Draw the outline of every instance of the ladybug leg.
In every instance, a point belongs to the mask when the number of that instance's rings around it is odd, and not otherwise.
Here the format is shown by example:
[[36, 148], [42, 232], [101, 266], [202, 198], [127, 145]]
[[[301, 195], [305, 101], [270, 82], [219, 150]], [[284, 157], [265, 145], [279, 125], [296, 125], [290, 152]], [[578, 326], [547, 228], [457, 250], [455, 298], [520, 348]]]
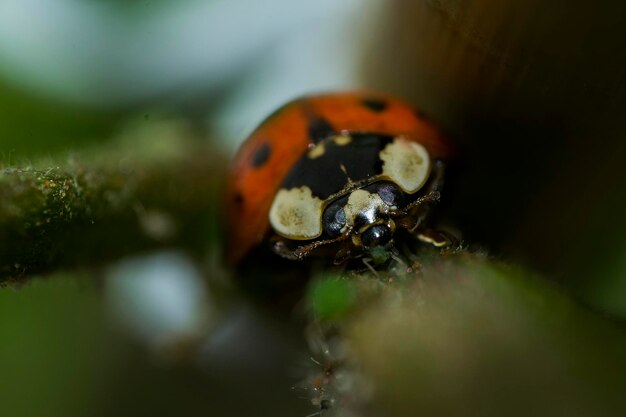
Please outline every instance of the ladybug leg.
[[312, 244], [298, 247], [294, 249], [290, 249], [287, 245], [285, 241], [279, 238], [274, 238], [271, 247], [273, 252], [282, 257], [289, 260], [302, 260], [307, 257], [312, 250], [320, 245], [315, 246]]
[[283, 240], [275, 239], [271, 239], [273, 240], [271, 246], [272, 251], [278, 255], [286, 259], [293, 260], [301, 260], [303, 257], [299, 257], [295, 250], [289, 249], [286, 244]]
[[272, 250], [281, 257], [291, 260], [301, 260], [305, 258], [313, 251], [323, 246], [339, 242], [348, 238], [348, 234], [344, 236], [337, 237], [339, 238], [316, 241], [306, 245], [300, 246], [294, 249], [290, 249], [282, 238], [276, 236], [272, 238]]
[[435, 190], [436, 191], [431, 191], [409, 204], [403, 209], [392, 213], [392, 215], [397, 216], [406, 216], [416, 212], [420, 209], [425, 209], [428, 205], [438, 203], [440, 199], [440, 192]]
[[362, 261], [363, 263], [372, 273], [376, 278], [380, 278], [380, 276], [378, 273], [371, 264], [371, 263], [369, 262], [373, 260], [370, 258], [362, 258]]
[[422, 242], [430, 244], [435, 247], [440, 248], [459, 245], [459, 240], [449, 233], [439, 230], [431, 229], [422, 227], [428, 214], [429, 205], [438, 203], [441, 197], [440, 190], [443, 183], [444, 164], [438, 160], [433, 167], [433, 178], [427, 189], [427, 193], [416, 200], [403, 209], [398, 220], [396, 220], [396, 225], [404, 228], [413, 236]]
[[414, 213], [396, 221], [396, 225], [402, 227], [407, 230], [409, 234], [422, 242], [427, 243], [439, 248], [454, 246], [458, 246], [459, 241], [456, 237], [449, 233], [441, 230], [432, 229], [424, 226], [425, 220], [428, 213], [427, 207], [422, 206], [423, 210], [414, 212]]
[[392, 214], [395, 218], [396, 226], [406, 229], [410, 234], [415, 235], [420, 231], [420, 227], [424, 223], [428, 213], [429, 206], [438, 202], [440, 198], [440, 194], [439, 191], [430, 191], [429, 193], [417, 199], [402, 210]]
[[428, 188], [430, 192], [431, 191], [438, 191], [442, 188], [445, 170], [445, 165], [441, 160], [436, 160], [433, 165], [431, 174], [432, 178], [431, 182]]
[[418, 233], [414, 234], [417, 239], [425, 243], [433, 245], [434, 247], [441, 248], [453, 246], [458, 246], [459, 242], [457, 238], [451, 234], [441, 230], [428, 229], [424, 229]]
[[334, 265], [340, 265], [346, 262], [350, 259], [354, 257], [352, 253], [351, 254], [351, 250], [346, 247], [339, 249], [335, 255], [335, 256], [333, 261]]

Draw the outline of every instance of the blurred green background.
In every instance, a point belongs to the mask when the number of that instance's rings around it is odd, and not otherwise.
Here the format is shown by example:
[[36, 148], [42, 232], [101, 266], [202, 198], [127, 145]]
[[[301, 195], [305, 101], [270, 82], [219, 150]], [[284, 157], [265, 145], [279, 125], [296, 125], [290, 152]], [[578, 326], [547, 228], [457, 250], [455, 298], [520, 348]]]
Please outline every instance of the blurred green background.
[[[364, 88], [391, 92], [412, 101], [441, 126], [459, 146], [461, 158], [451, 169], [439, 220], [461, 231], [463, 238], [497, 256], [541, 272], [582, 303], [620, 322], [626, 319], [626, 130], [622, 120], [626, 104], [626, 49], [626, 6], [614, 0], [598, 5], [580, 1], [419, 0], [415, 2], [362, 0], [301, 2], [237, 0], [185, 1], [5, 0], [0, 4], [0, 165], [19, 166], [65, 161], [68, 154], [105, 147], [131, 129], [147, 135], [162, 124], [184, 124], [198, 141], [208, 141], [218, 154], [230, 155], [251, 129], [278, 105], [300, 94], [324, 90]], [[209, 295], [189, 301], [206, 280], [183, 254], [168, 254], [111, 267], [103, 274], [65, 272], [18, 288], [0, 288], [0, 414], [4, 416], [193, 415], [209, 410], [218, 415], [305, 415], [314, 411], [290, 389], [298, 382], [297, 369], [286, 369], [283, 363], [307, 364], [300, 342], [289, 338], [288, 323], [278, 323], [240, 303], [218, 318]], [[141, 304], [145, 289], [116, 286], [114, 277], [139, 274], [163, 256], [180, 266], [191, 288], [154, 293], [144, 307], [121, 309], [119, 305]], [[174, 321], [155, 330], [149, 319], [170, 302]], [[201, 346], [202, 355], [185, 355], [187, 343]], [[208, 320], [195, 323], [196, 307]]]

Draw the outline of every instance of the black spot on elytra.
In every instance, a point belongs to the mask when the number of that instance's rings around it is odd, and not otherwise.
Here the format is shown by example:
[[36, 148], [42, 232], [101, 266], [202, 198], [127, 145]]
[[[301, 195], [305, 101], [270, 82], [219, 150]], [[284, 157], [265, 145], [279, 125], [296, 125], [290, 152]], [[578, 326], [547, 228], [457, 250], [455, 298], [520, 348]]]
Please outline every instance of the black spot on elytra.
[[415, 116], [419, 119], [422, 120], [427, 120], [429, 119], [427, 115], [420, 109], [416, 109], [414, 112]]
[[234, 195], [233, 200], [234, 204], [238, 207], [240, 207], [242, 206], [244, 202], [244, 198], [242, 194], [240, 192], [236, 192]]
[[362, 104], [370, 110], [377, 113], [385, 111], [388, 105], [384, 100], [373, 98], [366, 98], [362, 100]]
[[259, 168], [265, 164], [268, 160], [271, 153], [271, 148], [269, 144], [265, 142], [257, 149], [252, 157], [251, 161], [254, 168]]
[[307, 131], [310, 138], [313, 143], [317, 143], [328, 137], [333, 135], [336, 133], [334, 128], [330, 124], [328, 121], [321, 117], [313, 117], [309, 122]]

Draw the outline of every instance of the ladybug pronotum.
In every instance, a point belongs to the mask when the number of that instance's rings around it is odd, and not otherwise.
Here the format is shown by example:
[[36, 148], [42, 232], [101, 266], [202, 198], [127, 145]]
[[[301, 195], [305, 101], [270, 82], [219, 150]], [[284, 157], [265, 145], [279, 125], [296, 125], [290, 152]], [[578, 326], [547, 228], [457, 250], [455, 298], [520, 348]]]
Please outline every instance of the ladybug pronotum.
[[439, 200], [444, 164], [450, 154], [450, 147], [439, 131], [416, 110], [406, 103], [386, 95], [366, 93], [338, 93], [305, 97], [290, 102], [273, 113], [249, 136], [234, 159], [230, 172], [227, 197], [229, 245], [227, 254], [231, 262], [238, 262], [254, 248], [265, 245], [276, 254], [288, 259], [299, 260], [313, 256], [334, 256], [337, 263], [379, 247], [390, 247], [399, 234], [412, 236], [437, 245], [444, 243], [427, 233], [423, 221], [428, 209]]

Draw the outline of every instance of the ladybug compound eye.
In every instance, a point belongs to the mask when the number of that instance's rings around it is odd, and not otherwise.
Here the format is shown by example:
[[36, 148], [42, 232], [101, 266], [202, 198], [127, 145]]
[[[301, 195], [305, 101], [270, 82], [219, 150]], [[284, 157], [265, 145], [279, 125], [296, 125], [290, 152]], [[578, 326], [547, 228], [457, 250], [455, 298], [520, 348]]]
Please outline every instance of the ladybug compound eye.
[[398, 208], [402, 207], [404, 204], [404, 194], [398, 187], [393, 184], [389, 183], [383, 183], [378, 186], [376, 191], [385, 204], [391, 207]]
[[340, 203], [340, 201], [337, 201], [329, 206], [325, 211], [323, 215], [323, 225], [324, 229], [331, 237], [335, 237], [341, 234], [342, 229], [346, 226], [346, 214], [344, 209]]
[[393, 235], [391, 228], [386, 224], [378, 224], [370, 227], [361, 234], [361, 241], [364, 247], [371, 248], [377, 246], [383, 246], [390, 242]]

